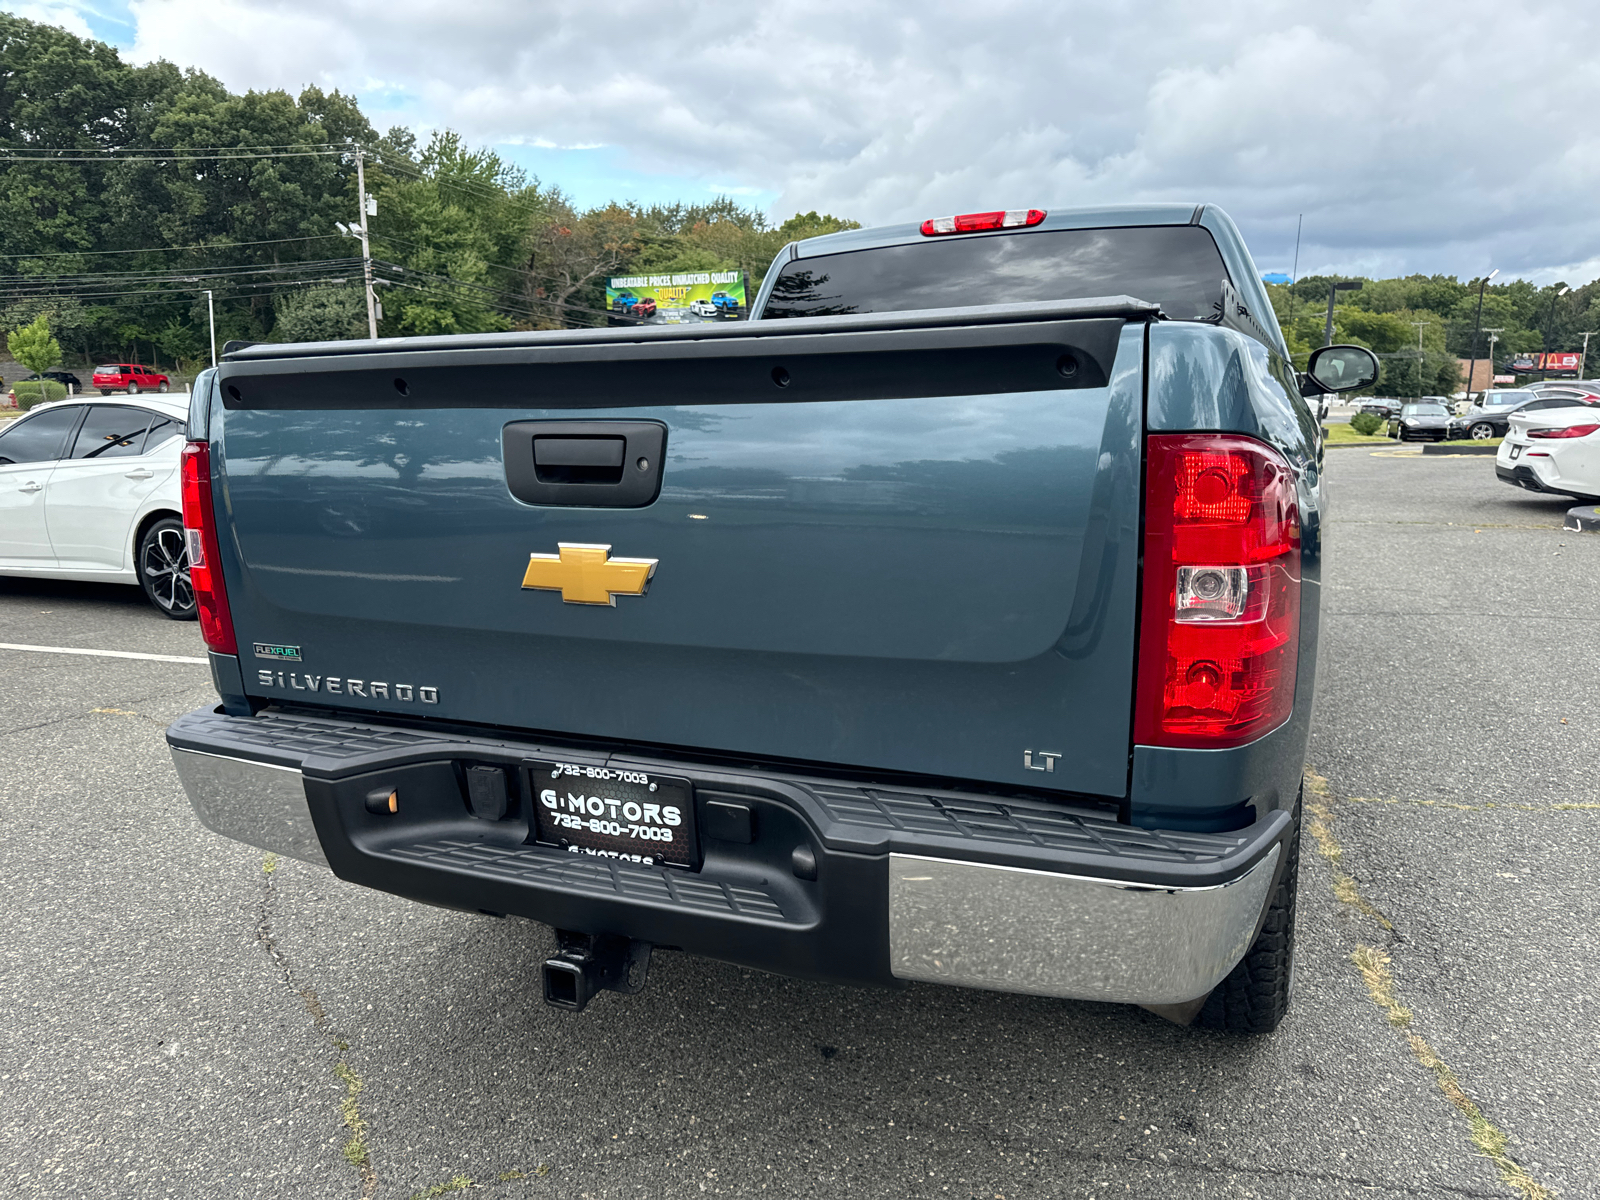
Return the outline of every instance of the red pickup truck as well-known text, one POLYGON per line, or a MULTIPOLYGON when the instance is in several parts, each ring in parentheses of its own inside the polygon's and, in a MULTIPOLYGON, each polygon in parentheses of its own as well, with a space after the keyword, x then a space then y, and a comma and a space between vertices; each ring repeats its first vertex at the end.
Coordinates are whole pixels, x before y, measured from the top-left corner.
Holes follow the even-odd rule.
POLYGON ((102 396, 118 392, 126 392, 131 395, 146 391, 165 393, 170 390, 169 377, 150 368, 135 364, 120 363, 97 366, 92 376, 92 385, 102 396))

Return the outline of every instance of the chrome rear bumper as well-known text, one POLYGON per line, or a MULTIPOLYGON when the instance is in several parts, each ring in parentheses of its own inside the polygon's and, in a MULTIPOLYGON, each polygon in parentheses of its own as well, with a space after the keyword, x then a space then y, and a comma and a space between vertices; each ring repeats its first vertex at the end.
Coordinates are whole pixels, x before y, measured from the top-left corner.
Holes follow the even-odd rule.
POLYGON ((277 854, 321 865, 328 865, 310 815, 300 769, 169 747, 179 778, 201 823, 216 834, 277 854))
POLYGON ((173 762, 201 822, 213 832, 271 852, 329 867, 343 879, 442 906, 522 915, 567 929, 613 933, 782 974, 857 983, 930 982, 1063 998, 1141 1004, 1179 1019, 1224 978, 1252 943, 1265 913, 1292 826, 1289 813, 1274 812, 1246 830, 1217 835, 1146 831, 1019 801, 856 791, 836 782, 676 767, 720 802, 751 805, 754 838, 710 840, 700 872, 577 857, 529 838, 527 823, 472 818, 443 764, 455 760, 519 762, 530 751, 517 743, 473 741, 310 718, 237 718, 202 712, 179 720, 168 733, 173 762), (373 779, 395 780, 408 801, 399 818, 372 815, 362 800, 373 779), (814 853, 806 872, 792 854, 797 842, 814 853))
POLYGON ((897 978, 1065 998, 1172 1006, 1206 995, 1227 975, 1253 941, 1275 878, 1281 847, 1275 845, 1252 869, 1231 883, 1211 887, 1161 888, 1040 871, 899 854, 890 854, 889 915, 891 970, 897 978))

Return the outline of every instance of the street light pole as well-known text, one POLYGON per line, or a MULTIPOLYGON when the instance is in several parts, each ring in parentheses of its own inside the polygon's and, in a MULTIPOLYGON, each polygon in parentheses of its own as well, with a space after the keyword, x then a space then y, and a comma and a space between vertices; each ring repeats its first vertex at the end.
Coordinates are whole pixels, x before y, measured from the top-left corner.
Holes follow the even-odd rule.
POLYGON ((1546 330, 1542 335, 1543 355, 1541 359, 1541 382, 1545 382, 1548 374, 1548 357, 1550 353, 1550 338, 1548 330, 1553 323, 1554 314, 1557 300, 1571 290, 1569 286, 1564 286, 1553 294, 1547 320, 1546 330))
POLYGON ((210 330, 211 364, 213 368, 217 365, 213 290, 205 289, 208 301, 208 317, 210 330))
MULTIPOLYGON (((1471 403, 1472 388, 1477 358, 1477 342, 1481 328, 1481 317, 1485 290, 1488 282, 1498 274, 1498 268, 1486 276, 1480 284, 1480 292, 1475 319, 1474 332, 1471 345, 1471 355, 1465 393, 1467 402, 1471 403)), ((1491 358, 1491 377, 1492 375, 1492 356, 1491 358)))
POLYGON ((1585 374, 1588 339, 1595 331, 1584 331, 1582 334, 1584 340, 1577 376, 1578 379, 1582 379, 1585 374))
POLYGON ((356 152, 356 161, 358 176, 358 201, 360 238, 362 247, 364 288, 370 338, 376 340, 378 336, 375 299, 368 227, 368 216, 369 202, 364 183, 364 149, 357 147, 356 152))

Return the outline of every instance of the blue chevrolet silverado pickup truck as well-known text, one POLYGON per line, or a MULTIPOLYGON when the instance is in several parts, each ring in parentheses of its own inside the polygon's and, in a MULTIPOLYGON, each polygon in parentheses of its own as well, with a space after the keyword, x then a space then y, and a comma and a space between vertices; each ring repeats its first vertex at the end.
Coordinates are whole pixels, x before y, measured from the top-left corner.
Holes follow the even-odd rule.
POLYGON ((177 771, 202 822, 220 835, 328 867, 340 878, 429 904, 547 922, 559 937, 541 982, 548 1002, 578 1010, 598 991, 639 989, 653 949, 675 949, 800 978, 892 986, 914 981, 1142 1005, 1178 1022, 1258 1033, 1279 1023, 1291 991, 1300 786, 1314 690, 1323 514, 1320 397, 1372 382, 1377 362, 1359 348, 1328 347, 1298 376, 1236 226, 1211 205, 982 213, 823 236, 783 249, 744 323, 233 347, 195 393, 182 481, 190 566, 220 705, 183 716, 167 732, 177 771))

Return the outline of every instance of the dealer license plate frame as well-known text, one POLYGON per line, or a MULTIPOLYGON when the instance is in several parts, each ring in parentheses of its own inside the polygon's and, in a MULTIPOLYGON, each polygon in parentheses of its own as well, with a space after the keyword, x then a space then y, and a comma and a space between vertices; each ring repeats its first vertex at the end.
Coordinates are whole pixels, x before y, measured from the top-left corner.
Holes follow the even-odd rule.
POLYGON ((548 760, 528 760, 521 764, 535 840, 570 850, 575 856, 609 858, 645 866, 667 866, 696 872, 702 863, 693 782, 680 776, 658 774, 632 769, 548 760))

